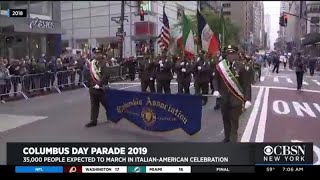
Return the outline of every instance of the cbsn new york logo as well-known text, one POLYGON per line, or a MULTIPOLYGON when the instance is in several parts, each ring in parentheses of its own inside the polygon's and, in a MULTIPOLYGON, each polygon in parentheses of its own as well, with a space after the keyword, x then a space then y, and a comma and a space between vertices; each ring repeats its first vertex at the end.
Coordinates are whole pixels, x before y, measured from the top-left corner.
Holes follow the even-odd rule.
POLYGON ((305 145, 281 145, 271 146, 269 145, 264 147, 264 161, 271 162, 278 162, 282 161, 287 162, 304 162, 305 160, 305 149, 306 149, 305 145))

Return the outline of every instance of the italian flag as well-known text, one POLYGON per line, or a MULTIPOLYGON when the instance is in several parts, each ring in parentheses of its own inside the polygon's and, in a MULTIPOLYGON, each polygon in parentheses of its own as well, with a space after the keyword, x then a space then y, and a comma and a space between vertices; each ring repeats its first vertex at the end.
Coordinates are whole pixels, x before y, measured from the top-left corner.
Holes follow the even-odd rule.
POLYGON ((194 37, 193 33, 191 29, 190 21, 188 19, 184 13, 183 15, 183 27, 182 40, 185 56, 190 58, 194 56, 195 54, 195 50, 194 37))

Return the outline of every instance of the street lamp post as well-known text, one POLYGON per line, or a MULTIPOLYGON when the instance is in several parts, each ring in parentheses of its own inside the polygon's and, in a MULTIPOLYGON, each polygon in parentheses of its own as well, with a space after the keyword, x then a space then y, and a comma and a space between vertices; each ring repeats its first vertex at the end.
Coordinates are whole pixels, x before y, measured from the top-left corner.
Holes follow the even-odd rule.
POLYGON ((124 33, 124 16, 125 8, 124 10, 125 6, 125 1, 121 1, 121 11, 120 24, 121 22, 120 26, 120 30, 122 34, 120 37, 121 37, 121 40, 119 44, 120 44, 120 53, 119 55, 120 57, 121 62, 123 58, 123 50, 124 36, 123 31, 124 33))

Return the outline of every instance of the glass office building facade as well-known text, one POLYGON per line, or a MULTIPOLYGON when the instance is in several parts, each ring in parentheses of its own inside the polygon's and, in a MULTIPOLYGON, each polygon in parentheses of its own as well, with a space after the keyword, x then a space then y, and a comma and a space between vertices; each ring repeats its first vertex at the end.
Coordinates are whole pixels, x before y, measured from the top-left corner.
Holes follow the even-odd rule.
POLYGON ((56 1, 0 1, 0 11, 1 9, 0 18, 0 57, 17 58, 21 58, 27 56, 38 58, 43 54, 50 56, 58 56, 61 52, 61 20, 60 1, 54 2, 56 1), (27 17, 10 17, 6 16, 8 9, 27 9, 27 17))

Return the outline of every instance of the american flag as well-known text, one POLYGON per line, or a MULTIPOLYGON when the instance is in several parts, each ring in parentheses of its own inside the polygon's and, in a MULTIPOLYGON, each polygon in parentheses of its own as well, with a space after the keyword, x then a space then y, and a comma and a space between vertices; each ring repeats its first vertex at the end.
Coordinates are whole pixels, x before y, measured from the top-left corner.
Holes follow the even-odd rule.
POLYGON ((163 26, 162 26, 160 34, 159 34, 157 43, 158 43, 161 49, 167 48, 169 47, 170 33, 169 21, 167 16, 165 12, 165 7, 163 7, 163 26))

